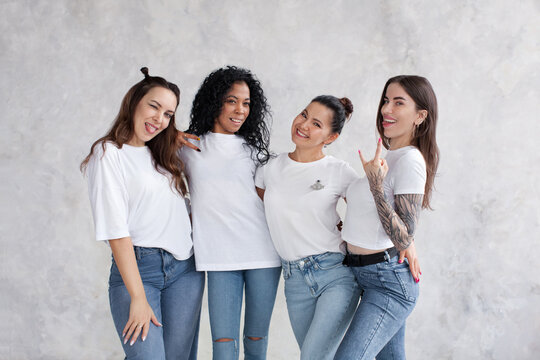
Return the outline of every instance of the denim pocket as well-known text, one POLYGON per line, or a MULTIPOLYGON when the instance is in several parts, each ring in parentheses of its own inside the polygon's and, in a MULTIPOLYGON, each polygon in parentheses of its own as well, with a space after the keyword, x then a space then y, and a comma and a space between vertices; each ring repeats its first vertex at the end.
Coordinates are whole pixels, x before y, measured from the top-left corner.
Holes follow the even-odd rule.
POLYGON ((415 303, 419 295, 419 285, 415 282, 409 269, 408 265, 404 266, 401 266, 393 270, 396 277, 401 287, 404 297, 408 300, 415 303))
POLYGON ((340 253, 326 253, 316 258, 316 263, 318 268, 322 270, 328 270, 343 266, 342 261, 343 263, 344 255, 340 253))

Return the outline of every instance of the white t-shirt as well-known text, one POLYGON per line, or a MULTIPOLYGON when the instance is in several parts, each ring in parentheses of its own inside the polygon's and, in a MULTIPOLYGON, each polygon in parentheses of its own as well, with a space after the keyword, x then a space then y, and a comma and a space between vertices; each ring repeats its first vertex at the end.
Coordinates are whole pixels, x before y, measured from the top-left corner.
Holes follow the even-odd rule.
POLYGON ((87 167, 89 193, 94 219, 97 240, 115 239, 129 236, 134 246, 161 248, 171 253, 177 260, 188 259, 193 253, 190 222, 184 198, 171 188, 169 177, 159 173, 154 168, 149 147, 136 147, 124 144, 120 150, 113 143, 106 143, 106 150, 104 154, 100 143, 96 147, 87 167))
POLYGON ((339 231, 336 226, 340 220, 336 207, 339 198, 344 197, 347 188, 351 182, 358 178, 356 172, 344 161, 328 156, 316 161, 307 163, 296 162, 289 157, 287 153, 282 153, 257 171, 256 180, 257 187, 265 189, 264 202, 267 220, 275 247, 281 257, 286 260, 291 261, 326 252, 343 252, 342 239, 339 231))
MULTIPOLYGON (((394 246, 381 224, 366 176, 352 183, 347 191, 347 211, 342 232, 343 239, 348 243, 367 249, 376 250, 386 249, 394 246)), ((413 146, 409 146, 386 152, 386 159, 389 169, 383 183, 385 198, 395 208, 394 196, 400 194, 423 194, 426 181, 426 166, 424 158, 418 149, 413 146)))
POLYGON ((256 192, 254 180, 256 164, 252 157, 250 148, 245 144, 245 140, 239 136, 208 132, 200 137, 200 142, 193 142, 201 149, 200 153, 184 146, 180 151, 189 183, 193 226, 193 237, 197 270, 216 271, 255 269, 281 266, 281 262, 272 244, 264 213, 264 206, 256 192))

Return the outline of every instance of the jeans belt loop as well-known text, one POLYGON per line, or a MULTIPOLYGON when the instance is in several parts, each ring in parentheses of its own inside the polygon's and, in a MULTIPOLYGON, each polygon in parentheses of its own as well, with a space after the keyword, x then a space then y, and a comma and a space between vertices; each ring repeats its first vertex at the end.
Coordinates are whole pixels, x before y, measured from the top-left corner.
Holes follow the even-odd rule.
POLYGON ((390 256, 387 250, 386 249, 384 253, 385 253, 384 257, 386 262, 389 262, 390 260, 390 256))

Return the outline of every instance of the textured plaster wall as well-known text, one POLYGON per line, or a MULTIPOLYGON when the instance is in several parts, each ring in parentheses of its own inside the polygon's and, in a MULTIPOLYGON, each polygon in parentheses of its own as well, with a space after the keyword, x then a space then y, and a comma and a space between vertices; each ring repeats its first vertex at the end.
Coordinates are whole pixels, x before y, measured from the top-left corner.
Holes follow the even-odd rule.
MULTIPOLYGON (((374 118, 378 99, 386 78, 398 74, 422 74, 430 79, 439 98, 440 116, 438 135, 442 159, 433 198, 434 212, 423 212, 416 240, 423 270, 421 298, 408 322, 407 349, 410 359, 534 359, 540 351, 540 276, 538 254, 540 222, 538 182, 540 157, 536 142, 540 127, 538 117, 540 90, 540 3, 536 0, 508 1, 244 1, 80 1, 0 0, 0 98, 2 102, 0 141, 0 245, 0 359, 119 359, 123 357, 108 309, 107 286, 110 251, 104 244, 95 242, 86 184, 77 168, 93 141, 107 130, 127 89, 142 78, 138 70, 143 65, 179 84, 182 90, 178 127, 186 129, 191 101, 202 79, 213 69, 231 63, 251 68, 260 78, 273 109, 272 148, 277 152, 292 150, 289 133, 291 119, 317 94, 328 93, 352 98, 356 112, 339 140, 327 149, 328 153, 347 160, 362 174, 356 148, 372 153, 375 143, 374 118)), ((299 354, 288 320, 283 293, 280 288, 270 332, 269 359, 295 359, 299 354)), ((201 326, 200 359, 212 358, 206 304, 201 326)))

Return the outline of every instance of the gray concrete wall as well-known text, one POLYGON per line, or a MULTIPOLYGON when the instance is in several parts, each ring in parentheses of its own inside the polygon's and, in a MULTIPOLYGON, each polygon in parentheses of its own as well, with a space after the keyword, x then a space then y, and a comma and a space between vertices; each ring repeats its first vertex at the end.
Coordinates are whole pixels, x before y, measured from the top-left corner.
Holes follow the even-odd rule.
MULTIPOLYGON (((377 104, 385 79, 396 74, 421 74, 430 79, 438 96, 441 114, 438 135, 442 158, 433 198, 434 212, 423 212, 416 240, 422 267, 421 298, 407 325, 407 351, 410 359, 538 359, 540 324, 540 277, 537 254, 540 223, 538 180, 540 158, 536 143, 540 127, 538 117, 540 90, 540 3, 536 0, 508 1, 345 1, 134 1, 2 0, 0 4, 0 97, 2 101, 0 141, 1 208, 0 359, 122 359, 108 307, 107 286, 110 250, 95 240, 85 180, 77 169, 93 141, 107 130, 127 89, 141 79, 140 66, 181 85, 182 98, 179 110, 179 128, 186 129, 191 101, 201 81, 211 70, 229 63, 247 67, 259 76, 273 108, 272 148, 277 152, 292 150, 289 132, 291 120, 316 94, 328 93, 352 98, 356 113, 338 141, 327 149, 330 154, 349 161, 362 174, 356 148, 372 153, 376 139, 374 120, 377 104)), ((289 324, 282 290, 280 290, 271 327, 268 359, 298 359, 298 350, 289 324)), ((205 306, 200 339, 200 359, 210 359, 211 349, 207 311, 205 306)))

